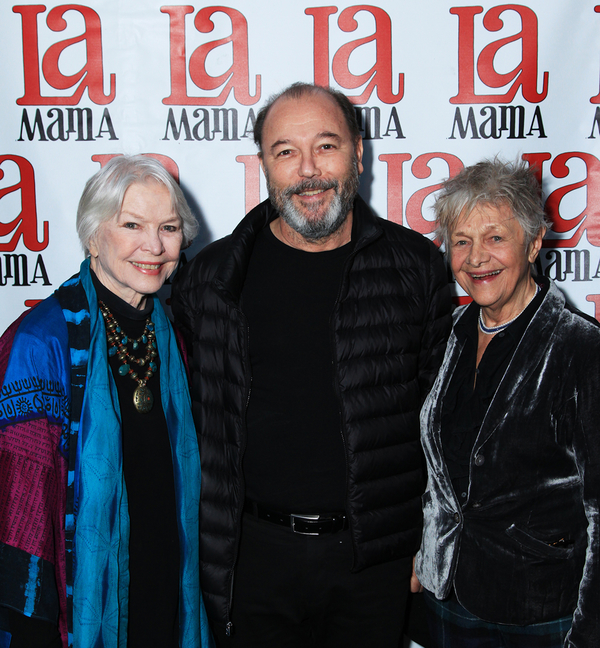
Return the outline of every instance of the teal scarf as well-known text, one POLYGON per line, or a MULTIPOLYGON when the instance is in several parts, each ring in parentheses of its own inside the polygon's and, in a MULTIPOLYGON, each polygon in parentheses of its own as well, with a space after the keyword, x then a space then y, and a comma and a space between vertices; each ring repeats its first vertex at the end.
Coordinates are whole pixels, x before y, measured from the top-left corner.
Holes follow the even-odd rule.
MULTIPOLYGON (((77 442, 76 460, 72 476, 74 489, 73 610, 73 632, 77 648, 126 648, 127 640, 129 514, 122 466, 121 425, 117 392, 108 363, 106 334, 89 271, 89 261, 85 261, 75 282, 82 284, 89 306, 90 339, 86 381, 78 430, 71 430, 71 438, 77 442)), ((153 315, 159 357, 161 362, 160 376, 161 394, 172 450, 181 556, 180 583, 180 648, 208 647, 212 641, 199 587, 198 524, 200 489, 200 462, 185 371, 174 332, 157 298, 155 298, 153 315)))

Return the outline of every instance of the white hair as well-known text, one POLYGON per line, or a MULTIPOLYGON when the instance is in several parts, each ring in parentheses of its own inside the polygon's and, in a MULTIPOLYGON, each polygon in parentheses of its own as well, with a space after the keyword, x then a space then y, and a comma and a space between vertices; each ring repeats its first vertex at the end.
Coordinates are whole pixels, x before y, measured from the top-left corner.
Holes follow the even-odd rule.
POLYGON ((160 162, 151 157, 143 155, 129 156, 124 155, 114 157, 101 169, 88 180, 79 202, 76 225, 79 238, 86 255, 89 254, 89 243, 101 225, 120 213, 126 192, 134 183, 156 182, 164 186, 170 193, 172 206, 181 221, 183 238, 182 247, 190 245, 198 231, 199 225, 189 207, 181 189, 176 181, 160 162))

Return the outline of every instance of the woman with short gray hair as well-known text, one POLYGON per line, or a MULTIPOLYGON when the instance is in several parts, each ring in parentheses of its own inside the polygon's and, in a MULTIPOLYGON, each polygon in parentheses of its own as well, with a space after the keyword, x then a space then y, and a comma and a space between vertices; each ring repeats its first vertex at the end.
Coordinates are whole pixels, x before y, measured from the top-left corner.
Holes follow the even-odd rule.
POLYGON ((421 436, 428 469, 428 484, 423 498, 424 516, 423 540, 414 567, 426 596, 434 648, 563 648, 589 648, 600 645, 599 514, 600 484, 600 328, 597 321, 569 306, 553 282, 532 272, 546 228, 539 187, 533 170, 522 163, 511 164, 492 159, 469 167, 442 185, 435 207, 438 228, 457 282, 474 301, 457 309, 442 368, 421 412, 421 436))

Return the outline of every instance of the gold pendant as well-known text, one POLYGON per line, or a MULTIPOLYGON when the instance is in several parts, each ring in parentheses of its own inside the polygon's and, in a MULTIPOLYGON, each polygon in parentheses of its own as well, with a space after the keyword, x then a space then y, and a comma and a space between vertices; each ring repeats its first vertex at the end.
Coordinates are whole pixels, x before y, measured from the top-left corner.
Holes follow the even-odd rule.
POLYGON ((134 405, 137 411, 141 413, 148 413, 152 408, 154 399, 152 394, 149 388, 144 385, 139 385, 135 390, 133 395, 133 399, 134 405))

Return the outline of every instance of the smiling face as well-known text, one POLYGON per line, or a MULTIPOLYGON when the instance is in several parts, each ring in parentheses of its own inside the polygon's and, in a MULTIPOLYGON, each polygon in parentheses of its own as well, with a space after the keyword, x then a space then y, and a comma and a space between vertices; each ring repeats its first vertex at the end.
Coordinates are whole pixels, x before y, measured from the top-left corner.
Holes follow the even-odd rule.
POLYGON ((123 300, 137 308, 144 308, 146 295, 156 292, 175 269, 178 262, 182 241, 181 219, 173 210, 170 193, 166 187, 154 181, 132 184, 126 191, 120 213, 101 225, 90 242, 91 267, 102 284, 123 300))
POLYGON ((292 235, 296 234, 306 241, 311 242, 326 239, 340 230, 348 220, 358 188, 358 176, 362 171, 362 142, 353 140, 341 110, 334 100, 324 93, 317 92, 294 99, 283 98, 275 102, 266 118, 263 131, 261 164, 267 180, 270 198, 283 220, 282 228, 292 235))
POLYGON ((451 267, 458 283, 484 310, 490 320, 496 322, 507 321, 518 314, 525 306, 535 291, 535 285, 531 276, 530 264, 534 262, 541 247, 543 231, 526 247, 524 233, 521 226, 508 207, 478 204, 468 215, 462 214, 450 236, 449 247, 451 267))

